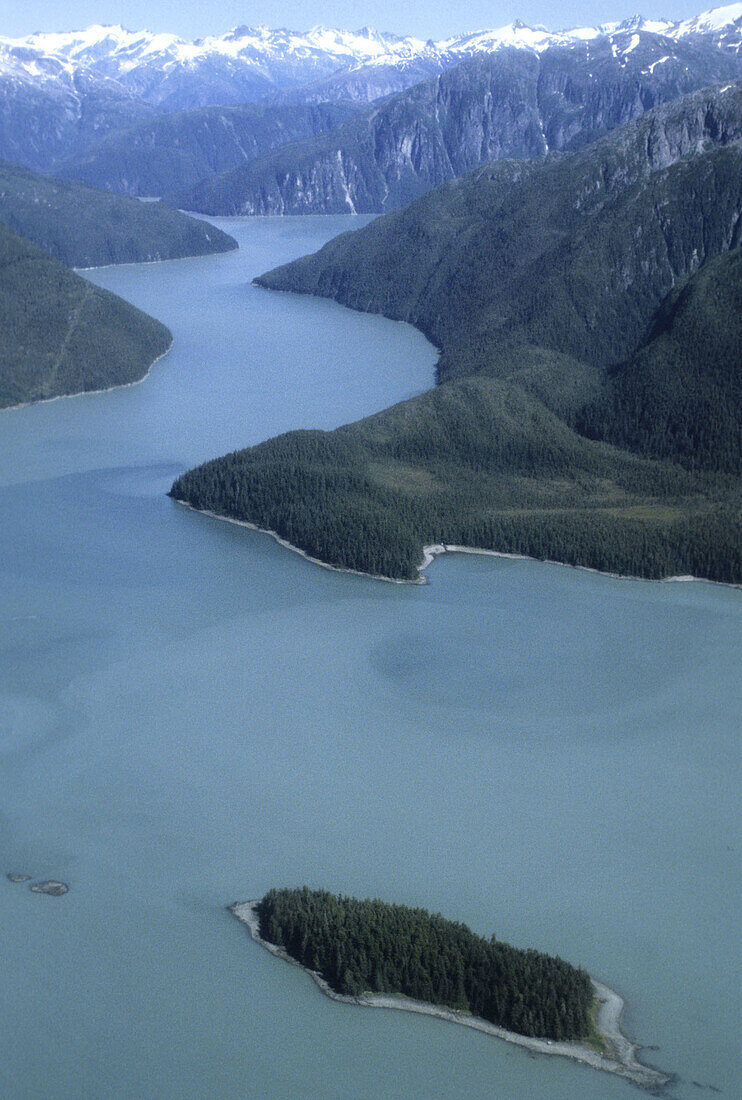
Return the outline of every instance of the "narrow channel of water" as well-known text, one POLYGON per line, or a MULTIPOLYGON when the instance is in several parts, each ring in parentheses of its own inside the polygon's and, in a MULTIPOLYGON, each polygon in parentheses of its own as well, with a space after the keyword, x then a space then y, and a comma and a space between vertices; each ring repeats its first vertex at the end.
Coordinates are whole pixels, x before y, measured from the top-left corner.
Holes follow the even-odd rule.
POLYGON ((224 222, 243 244, 239 254, 169 264, 102 269, 93 278, 166 321, 175 333, 175 349, 141 386, 0 414, 0 638, 0 870, 68 880, 72 891, 58 900, 0 880, 4 943, 0 1095, 7 1098, 412 1097, 578 1100, 630 1096, 630 1086, 567 1062, 533 1057, 471 1031, 399 1013, 357 1010, 329 1002, 301 972, 270 960, 223 907, 277 884, 302 884, 423 905, 519 944, 540 947, 582 964, 628 997, 628 1030, 659 1049, 647 1057, 681 1076, 671 1096, 702 1096, 694 1082, 736 1096, 742 1076, 737 1032, 742 977, 738 944, 741 594, 718 586, 618 581, 560 567, 458 556, 434 563, 427 587, 404 588, 326 572, 261 536, 189 513, 163 495, 175 474, 187 465, 296 426, 332 427, 424 389, 431 383, 435 352, 414 330, 323 302, 251 289, 254 274, 313 248, 357 220, 328 218, 224 222))

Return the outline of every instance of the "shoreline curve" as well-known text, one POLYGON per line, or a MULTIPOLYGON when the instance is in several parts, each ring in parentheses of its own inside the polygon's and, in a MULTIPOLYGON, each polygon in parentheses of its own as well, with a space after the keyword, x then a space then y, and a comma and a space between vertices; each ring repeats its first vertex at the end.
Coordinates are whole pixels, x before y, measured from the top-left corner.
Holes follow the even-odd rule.
POLYGON ((589 566, 577 565, 552 559, 542 559, 520 554, 451 544, 431 544, 423 547, 423 560, 417 567, 418 576, 414 578, 396 578, 335 565, 313 556, 290 542, 275 531, 251 522, 197 507, 186 500, 172 496, 174 502, 197 513, 219 521, 230 523, 271 537, 281 546, 309 562, 332 572, 352 575, 396 585, 415 586, 430 584, 429 578, 424 575, 429 566, 439 557, 446 553, 457 553, 492 557, 518 561, 527 561, 581 571, 616 580, 628 580, 651 584, 684 583, 692 582, 742 590, 742 584, 718 581, 691 575, 676 575, 657 578, 651 578, 603 571, 589 566))
POLYGON ((394 994, 365 993, 355 997, 340 994, 333 990, 320 974, 305 967, 279 946, 261 938, 257 910, 258 900, 231 903, 227 908, 246 927, 252 939, 274 956, 294 965, 309 975, 322 992, 334 1001, 372 1008, 384 1008, 417 1013, 472 1028, 524 1048, 533 1053, 566 1057, 599 1070, 620 1076, 653 1095, 661 1095, 674 1079, 673 1075, 657 1070, 638 1061, 639 1045, 632 1042, 621 1031, 619 1022, 625 1003, 619 994, 592 977, 597 1003, 596 1023, 600 1034, 611 1053, 601 1053, 577 1041, 560 1041, 534 1038, 508 1031, 486 1020, 458 1011, 394 994))
POLYGON ((155 366, 171 352, 174 346, 175 339, 171 337, 169 346, 151 362, 142 376, 131 381, 97 389, 85 389, 67 394, 59 394, 52 397, 38 399, 0 408, 0 414, 16 410, 24 409, 57 401, 88 396, 95 396, 139 385, 147 380, 155 366))

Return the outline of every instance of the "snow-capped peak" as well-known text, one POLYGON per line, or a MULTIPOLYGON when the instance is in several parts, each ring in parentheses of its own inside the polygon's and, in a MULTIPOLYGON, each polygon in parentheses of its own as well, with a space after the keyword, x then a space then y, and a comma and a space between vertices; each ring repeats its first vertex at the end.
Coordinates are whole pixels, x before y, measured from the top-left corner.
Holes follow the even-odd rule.
POLYGON ((742 29, 742 3, 736 3, 707 11, 687 21, 677 24, 677 30, 673 36, 681 37, 691 34, 718 34, 723 31, 735 29, 742 29))
MULTIPOLYGON (((83 70, 90 76, 117 81, 155 102, 172 103, 173 76, 205 71, 207 81, 213 78, 221 89, 242 79, 261 82, 263 91, 297 86, 364 67, 406 67, 422 61, 430 72, 438 71, 466 57, 511 48, 540 53, 557 46, 566 47, 608 38, 616 57, 634 50, 645 33, 677 40, 695 35, 710 38, 718 48, 742 52, 742 2, 712 9, 684 22, 645 20, 638 14, 621 22, 556 31, 516 20, 500 28, 472 32, 437 41, 392 35, 366 27, 355 32, 319 26, 302 33, 283 28, 239 26, 228 32, 190 42, 168 33, 133 32, 121 26, 94 25, 84 30, 61 33, 36 33, 21 39, 0 39, 0 73, 29 81, 50 80, 63 74, 67 80, 83 70)), ((243 101, 247 92, 235 91, 235 102, 243 101)), ((212 83, 202 94, 208 98, 216 86, 212 83)))

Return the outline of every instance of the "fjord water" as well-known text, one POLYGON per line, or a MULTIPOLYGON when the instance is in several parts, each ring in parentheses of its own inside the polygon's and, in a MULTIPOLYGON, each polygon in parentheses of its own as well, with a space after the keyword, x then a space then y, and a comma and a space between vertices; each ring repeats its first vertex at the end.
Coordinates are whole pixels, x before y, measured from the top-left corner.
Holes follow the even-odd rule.
POLYGON ((648 584, 529 562, 452 555, 433 564, 428 587, 392 586, 315 567, 258 534, 186 511, 164 496, 175 474, 193 463, 293 427, 331 427, 428 387, 436 353, 413 329, 321 302, 252 289, 251 276, 314 247, 358 220, 323 218, 225 221, 243 249, 227 256, 97 271, 92 278, 163 319, 175 333, 175 348, 141 386, 0 413, 0 564, 3 661, 0 665, 0 870, 69 881, 70 894, 56 900, 0 880, 3 938, 0 1095, 7 1098, 413 1097, 592 1098, 629 1096, 630 1085, 563 1060, 537 1057, 466 1029, 402 1013, 349 1008, 326 1000, 303 973, 269 958, 223 908, 277 885, 308 885, 428 907, 517 944, 553 951, 584 966, 627 996, 626 1029, 657 1049, 646 1058, 680 1076, 671 1096, 699 1096, 699 1085, 739 1095, 740 954, 734 911, 738 900, 742 594, 707 584, 648 584))

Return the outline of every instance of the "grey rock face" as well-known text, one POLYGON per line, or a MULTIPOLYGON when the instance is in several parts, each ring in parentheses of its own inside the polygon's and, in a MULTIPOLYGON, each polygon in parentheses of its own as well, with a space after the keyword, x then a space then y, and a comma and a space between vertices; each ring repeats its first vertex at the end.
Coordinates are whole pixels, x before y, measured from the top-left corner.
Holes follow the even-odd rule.
MULTIPOLYGON (((380 213, 400 208, 428 190, 491 160, 538 158, 552 151, 573 151, 661 104, 705 86, 742 77, 742 56, 675 43, 673 57, 666 56, 667 42, 655 34, 625 55, 616 54, 610 41, 551 49, 539 55, 523 50, 502 50, 493 55, 474 58, 351 119, 325 135, 278 150, 215 178, 207 179, 178 198, 181 205, 208 214, 380 213)), ((664 155, 658 143, 656 157, 664 155)))
POLYGON ((268 152, 276 147, 328 131, 352 115, 353 109, 330 104, 314 106, 286 106, 252 105, 240 107, 212 107, 162 114, 123 133, 117 132, 92 145, 83 156, 70 158, 55 174, 119 193, 135 196, 166 196, 195 185, 205 177, 226 171, 268 152))

